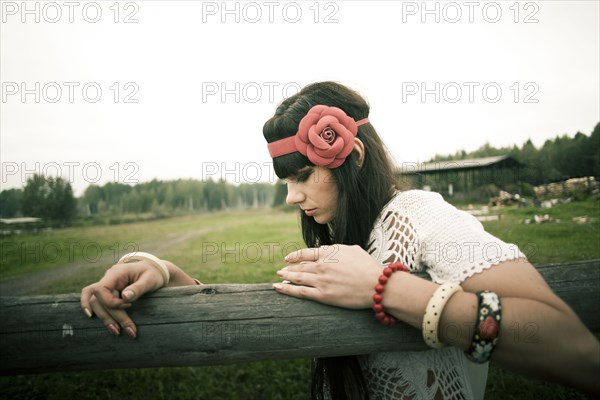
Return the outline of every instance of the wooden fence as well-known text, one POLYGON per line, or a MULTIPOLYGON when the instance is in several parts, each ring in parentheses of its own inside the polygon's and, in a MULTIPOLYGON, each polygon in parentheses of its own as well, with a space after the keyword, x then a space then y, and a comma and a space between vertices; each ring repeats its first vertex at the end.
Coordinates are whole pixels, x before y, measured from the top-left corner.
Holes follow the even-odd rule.
MULTIPOLYGON (((404 324, 384 328, 374 318, 371 310, 347 310, 277 294, 268 283, 255 285, 209 285, 162 289, 137 301, 129 311, 138 327, 138 339, 132 340, 124 335, 117 337, 111 336, 98 320, 85 318, 80 308, 78 294, 19 297, 0 297, 0 375, 78 370, 209 365, 254 361, 359 354, 390 350, 418 350, 426 348, 418 330, 404 324)), ((600 332, 600 314, 596 311, 600 300, 600 259, 581 262, 541 266, 537 268, 555 292, 569 304, 593 332, 600 332)))

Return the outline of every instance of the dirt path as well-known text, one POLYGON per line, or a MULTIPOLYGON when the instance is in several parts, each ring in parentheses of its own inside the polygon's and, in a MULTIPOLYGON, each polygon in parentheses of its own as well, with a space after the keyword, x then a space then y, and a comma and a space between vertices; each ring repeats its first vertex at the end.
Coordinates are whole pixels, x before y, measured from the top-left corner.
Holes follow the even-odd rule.
MULTIPOLYGON (((37 291, 54 283, 68 278, 76 274, 86 268, 90 268, 90 262, 84 261, 79 261, 61 267, 6 279, 0 282, 0 296, 15 296, 26 295, 37 291)), ((237 224, 230 224, 217 227, 207 227, 174 235, 168 238, 140 244, 138 248, 142 251, 148 251, 157 256, 160 257, 170 252, 173 248, 182 243, 201 235, 227 229, 237 224)), ((104 265, 107 267, 114 263, 114 254, 106 254, 98 259, 93 265, 104 265)))

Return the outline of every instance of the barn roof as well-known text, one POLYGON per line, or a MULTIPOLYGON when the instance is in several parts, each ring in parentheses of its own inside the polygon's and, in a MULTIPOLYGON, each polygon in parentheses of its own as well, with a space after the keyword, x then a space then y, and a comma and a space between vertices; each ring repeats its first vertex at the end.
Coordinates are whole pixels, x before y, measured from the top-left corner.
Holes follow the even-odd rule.
POLYGON ((497 156, 457 160, 441 161, 426 163, 403 163, 401 169, 401 173, 409 175, 422 173, 433 172, 465 170, 470 170, 493 166, 494 165, 500 165, 508 167, 518 166, 523 165, 510 155, 497 156))

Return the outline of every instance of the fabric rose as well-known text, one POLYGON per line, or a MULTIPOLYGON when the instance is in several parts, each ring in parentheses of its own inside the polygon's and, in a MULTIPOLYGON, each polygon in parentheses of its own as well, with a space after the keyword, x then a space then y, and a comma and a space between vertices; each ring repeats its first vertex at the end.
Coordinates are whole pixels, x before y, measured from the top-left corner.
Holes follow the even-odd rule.
POLYGON ((313 164, 330 168, 336 168, 343 164, 347 156, 352 152, 354 144, 354 138, 357 136, 358 126, 354 119, 346 115, 344 111, 336 107, 330 107, 322 105, 318 105, 311 108, 307 114, 300 122, 297 133, 295 137, 295 144, 298 151, 309 159, 313 164))
POLYGON ((485 340, 491 340, 496 338, 498 334, 499 330, 499 325, 493 317, 489 316, 479 324, 480 337, 485 340))

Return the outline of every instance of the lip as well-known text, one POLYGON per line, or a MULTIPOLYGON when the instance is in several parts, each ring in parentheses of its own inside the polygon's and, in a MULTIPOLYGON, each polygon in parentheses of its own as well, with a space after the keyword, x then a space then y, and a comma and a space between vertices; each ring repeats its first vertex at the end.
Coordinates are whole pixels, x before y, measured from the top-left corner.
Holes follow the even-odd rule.
POLYGON ((313 216, 316 211, 316 208, 312 208, 314 209, 307 209, 303 210, 306 215, 309 216, 313 216))

